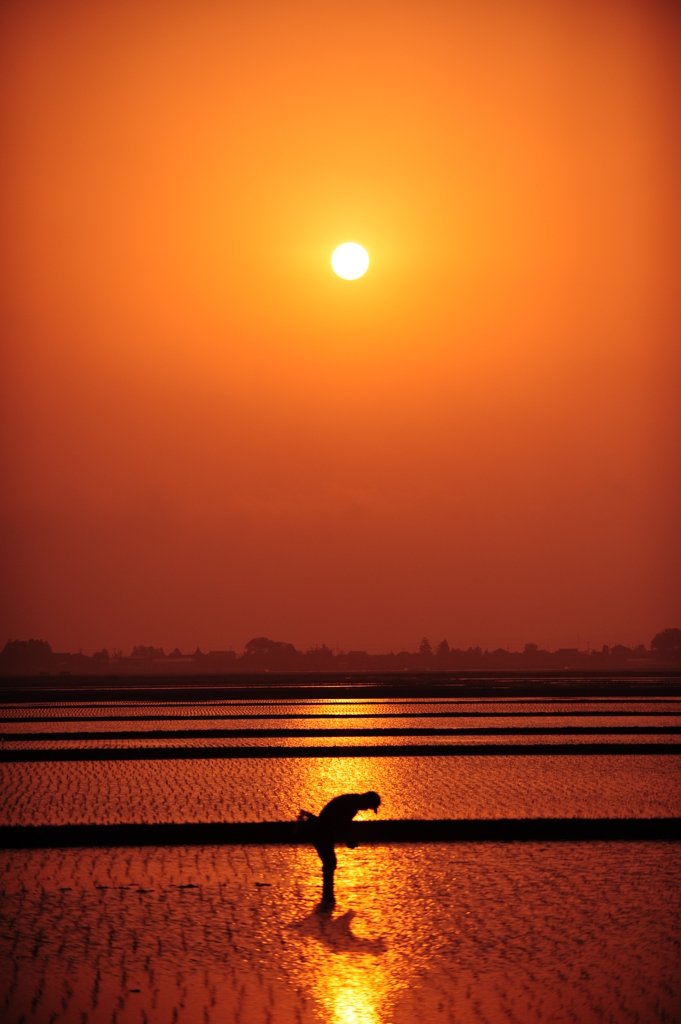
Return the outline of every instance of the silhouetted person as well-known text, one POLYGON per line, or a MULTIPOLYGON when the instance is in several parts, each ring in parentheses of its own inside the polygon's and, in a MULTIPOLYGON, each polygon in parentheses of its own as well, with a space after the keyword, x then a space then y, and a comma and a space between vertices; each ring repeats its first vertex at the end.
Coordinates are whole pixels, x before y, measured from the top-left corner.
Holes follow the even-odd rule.
POLYGON ((352 820, 359 811, 372 809, 376 814, 381 801, 379 794, 373 791, 362 794, 345 794, 332 799, 322 810, 318 817, 302 809, 298 819, 310 825, 310 838, 322 861, 323 871, 323 890, 322 901, 326 904, 335 904, 334 889, 334 875, 337 864, 334 846, 338 843, 344 843, 351 849, 356 847, 352 832, 352 820))

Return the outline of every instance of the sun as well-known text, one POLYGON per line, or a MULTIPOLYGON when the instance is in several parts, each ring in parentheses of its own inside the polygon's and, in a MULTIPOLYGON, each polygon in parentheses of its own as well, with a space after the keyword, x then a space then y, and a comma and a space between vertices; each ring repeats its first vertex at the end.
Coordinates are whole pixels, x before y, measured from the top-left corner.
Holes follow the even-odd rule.
POLYGON ((369 257, 365 249, 359 244, 352 242, 346 242, 337 247, 331 256, 331 264, 334 271, 338 276, 346 280, 354 280, 363 276, 367 271, 369 264, 369 257))

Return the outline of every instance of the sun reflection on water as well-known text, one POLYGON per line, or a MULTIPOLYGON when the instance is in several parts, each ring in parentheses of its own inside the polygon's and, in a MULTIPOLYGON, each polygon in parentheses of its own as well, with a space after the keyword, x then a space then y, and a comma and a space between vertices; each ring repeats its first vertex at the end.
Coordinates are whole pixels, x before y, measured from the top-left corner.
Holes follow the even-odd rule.
MULTIPOLYGON (((381 793, 382 765, 360 758, 302 758, 296 768, 296 781, 300 791, 315 794, 314 800, 319 801, 319 805, 306 808, 318 814, 326 802, 343 793, 375 790, 381 793)), ((356 820, 375 817, 373 811, 360 811, 356 820)), ((385 805, 380 811, 385 817, 385 805)))
MULTIPOLYGON (((423 950, 433 948, 421 924, 427 918, 420 900, 407 897, 403 888, 405 859, 399 851, 383 851, 378 858, 372 848, 347 849, 339 845, 337 849, 336 895, 337 903, 333 911, 320 907, 321 887, 321 864, 315 853, 299 858, 299 882, 315 903, 307 903, 308 914, 293 924, 298 952, 286 966, 300 988, 308 991, 322 1011, 322 1019, 333 1024, 378 1024, 391 1018, 396 999, 418 972, 423 950)), ((312 759, 301 764, 301 769, 308 777, 299 781, 303 790, 315 794, 319 804, 305 809, 318 813, 328 800, 344 792, 361 792, 371 789, 381 790, 381 768, 356 759, 312 759)), ((374 818, 373 811, 359 813, 358 818, 374 818)))
MULTIPOLYGON (((390 956, 388 944, 375 939, 358 937, 347 939, 348 944, 357 942, 362 952, 339 951, 319 945, 305 965, 300 979, 324 1011, 323 1018, 333 1024, 379 1024, 389 1016, 389 1009, 395 995, 405 984, 403 979, 404 965, 400 956, 390 956), (372 946, 374 951, 363 951, 372 946)), ((335 918, 341 934, 352 934, 364 930, 350 925, 353 913, 347 912, 335 918)))
MULTIPOLYGON (((374 990, 367 991, 364 978, 346 974, 340 979, 332 979, 333 983, 330 987, 331 1007, 330 1019, 336 1024, 380 1024, 382 1017, 379 1011, 378 993, 374 990)), ((326 998, 324 1002, 328 1004, 326 998)))
POLYGON ((404 860, 398 856, 393 858, 384 850, 378 859, 371 848, 351 850, 339 848, 336 889, 337 903, 332 913, 316 902, 321 894, 320 866, 316 856, 305 859, 304 887, 316 900, 305 917, 294 922, 292 929, 296 937, 290 948, 292 956, 286 967, 288 973, 295 976, 297 986, 309 992, 322 1011, 321 1018, 331 1024, 375 1024, 390 1019, 395 1001, 418 973, 421 959, 419 953, 427 948, 428 939, 424 931, 421 901, 406 898, 399 882, 404 880, 404 860))

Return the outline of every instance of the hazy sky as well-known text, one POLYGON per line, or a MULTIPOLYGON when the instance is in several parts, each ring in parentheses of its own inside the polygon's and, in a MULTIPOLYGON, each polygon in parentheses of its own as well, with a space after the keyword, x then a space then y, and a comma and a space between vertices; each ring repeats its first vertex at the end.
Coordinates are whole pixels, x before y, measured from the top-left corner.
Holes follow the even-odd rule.
POLYGON ((239 648, 253 635, 377 651, 416 646, 422 634, 457 646, 645 642, 660 628, 681 624, 681 7, 672 3, 255 3, 4 3, 0 17, 0 330, 0 646, 9 638, 45 637, 57 649, 133 646, 239 648), (331 251, 348 239, 363 244, 372 262, 364 279, 342 282, 330 270, 331 251))

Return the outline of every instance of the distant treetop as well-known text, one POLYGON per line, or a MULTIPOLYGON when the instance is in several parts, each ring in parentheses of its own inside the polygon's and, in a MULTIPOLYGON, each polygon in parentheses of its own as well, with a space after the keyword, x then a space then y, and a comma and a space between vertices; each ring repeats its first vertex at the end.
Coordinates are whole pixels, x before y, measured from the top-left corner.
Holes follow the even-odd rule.
POLYGON ((650 645, 651 649, 663 655, 676 657, 681 656, 681 629, 675 628, 668 628, 658 633, 653 638, 650 645))
POLYGON ((138 646, 133 647, 131 657, 136 658, 144 658, 146 659, 161 658, 165 657, 163 648, 155 648, 151 646, 138 645, 138 646))

